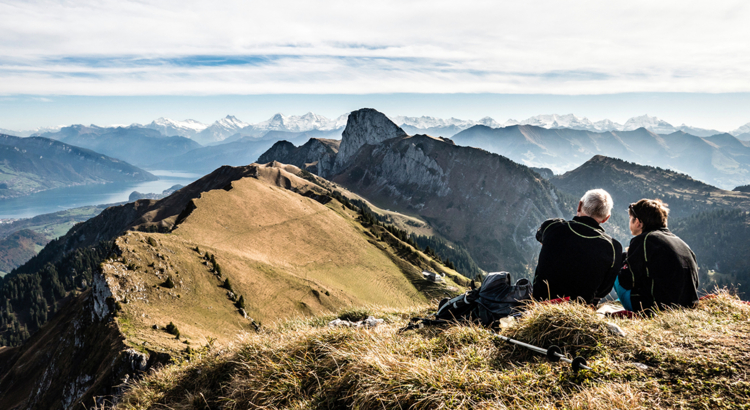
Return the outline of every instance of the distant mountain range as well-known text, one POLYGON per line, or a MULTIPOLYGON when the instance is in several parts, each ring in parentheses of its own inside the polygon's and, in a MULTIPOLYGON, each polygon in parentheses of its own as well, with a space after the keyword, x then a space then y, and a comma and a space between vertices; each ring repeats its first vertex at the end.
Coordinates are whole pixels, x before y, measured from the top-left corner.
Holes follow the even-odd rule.
POLYGON ((202 146, 191 139, 179 136, 172 136, 168 137, 155 130, 136 127, 125 127, 107 128, 92 126, 75 125, 68 127, 64 127, 56 133, 43 133, 43 137, 54 139, 72 145, 93 150, 109 156, 114 157, 138 166, 145 167, 163 161, 167 158, 177 156, 202 146))
POLYGON ((244 122, 233 116, 229 115, 209 125, 203 124, 194 120, 176 121, 164 118, 160 118, 149 124, 143 126, 135 124, 130 127, 142 127, 156 130, 165 135, 177 135, 193 139, 204 145, 212 145, 223 142, 231 142, 247 137, 261 137, 271 131, 289 132, 298 133, 312 131, 333 131, 338 130, 339 135, 346 123, 346 113, 334 120, 312 113, 308 113, 301 116, 288 116, 278 113, 268 120, 255 124, 251 124, 244 122))
POLYGON ((49 189, 67 186, 113 182, 148 181, 157 179, 154 175, 120 160, 88 150, 43 137, 34 137, 22 138, 0 134, 0 199, 25 195, 49 189))
MULTIPOLYGON (((644 115, 628 119, 623 125, 607 119, 594 122, 586 118, 570 114, 565 115, 551 114, 534 116, 521 121, 510 119, 501 123, 487 116, 479 120, 466 120, 454 118, 445 119, 429 116, 414 117, 404 116, 390 116, 389 118, 409 134, 424 134, 447 137, 477 125, 482 125, 492 128, 498 128, 516 125, 532 125, 549 129, 558 129, 565 128, 597 132, 616 131, 631 131, 642 127, 658 134, 669 134, 679 131, 701 137, 721 134, 721 131, 684 125, 675 126, 656 117, 644 115)), ((163 117, 146 124, 133 124, 124 128, 145 128, 155 130, 166 136, 180 136, 192 139, 203 145, 215 144, 234 136, 234 140, 249 136, 261 136, 270 131, 303 132, 316 130, 323 131, 344 130, 348 113, 332 119, 311 112, 298 116, 278 113, 269 119, 252 125, 229 114, 209 125, 190 119, 179 121, 163 117)), ((0 133, 23 137, 57 132, 65 126, 56 126, 29 130, 15 131, 0 128, 0 133)), ((728 133, 742 140, 750 140, 750 122, 728 133)), ((117 128, 115 125, 103 128, 117 128)))
POLYGON ((709 137, 699 137, 679 131, 671 134, 657 134, 644 128, 628 131, 598 132, 568 129, 550 129, 529 125, 518 125, 501 128, 494 128, 478 125, 461 132, 452 137, 456 144, 484 149, 502 155, 528 166, 549 168, 558 173, 573 169, 596 155, 603 155, 643 164, 673 169, 714 185, 727 189, 746 184, 750 179, 750 141, 741 141, 729 134, 720 134, 709 137))

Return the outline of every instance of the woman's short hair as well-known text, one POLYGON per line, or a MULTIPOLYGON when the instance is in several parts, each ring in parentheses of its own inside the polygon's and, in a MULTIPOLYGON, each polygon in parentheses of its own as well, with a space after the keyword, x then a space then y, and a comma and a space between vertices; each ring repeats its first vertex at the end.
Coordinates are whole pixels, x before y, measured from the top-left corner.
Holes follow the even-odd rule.
POLYGON ((602 220, 608 217, 611 213, 613 202, 611 195, 606 191, 602 189, 594 189, 586 192, 581 199, 583 212, 597 220, 602 220))
POLYGON ((639 219, 643 224, 643 231, 646 232, 665 227, 667 227, 669 210, 667 204, 658 199, 642 199, 629 205, 628 212, 630 216, 639 219))

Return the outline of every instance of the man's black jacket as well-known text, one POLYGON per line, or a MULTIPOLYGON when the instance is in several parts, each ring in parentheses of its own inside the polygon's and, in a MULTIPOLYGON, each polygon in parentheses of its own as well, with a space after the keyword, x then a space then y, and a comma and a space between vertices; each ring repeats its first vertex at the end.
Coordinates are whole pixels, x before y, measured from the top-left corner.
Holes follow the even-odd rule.
POLYGON ((619 276, 619 284, 626 289, 632 289, 630 299, 634 310, 642 310, 651 308, 656 304, 662 307, 677 305, 690 308, 698 299, 697 293, 698 281, 698 269, 695 255, 685 242, 665 228, 655 230, 645 232, 631 239, 627 255, 626 264, 619 276))
POLYGON ((622 248, 621 243, 607 235, 594 218, 576 216, 570 222, 563 219, 552 219, 545 221, 537 231, 536 238, 542 245, 533 285, 533 295, 535 299, 541 300, 567 296, 574 300, 580 297, 587 303, 596 303, 610 292, 622 265, 622 248))

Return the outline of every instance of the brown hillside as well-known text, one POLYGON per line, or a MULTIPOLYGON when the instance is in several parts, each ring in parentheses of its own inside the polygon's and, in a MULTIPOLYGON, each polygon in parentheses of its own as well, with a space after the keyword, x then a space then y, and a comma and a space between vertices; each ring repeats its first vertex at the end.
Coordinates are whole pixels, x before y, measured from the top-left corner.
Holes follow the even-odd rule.
POLYGON ((75 298, 21 348, 0 351, 0 367, 8 377, 0 379, 0 409, 15 405, 35 409, 92 407, 95 396, 111 397, 118 394, 116 387, 127 377, 137 376, 157 363, 192 355, 192 349, 207 345, 226 345, 241 331, 252 331, 281 319, 336 312, 346 308, 376 305, 407 308, 458 292, 459 276, 374 224, 369 225, 359 220, 356 212, 333 198, 325 180, 299 178, 300 170, 293 166, 276 163, 221 170, 231 181, 217 189, 208 189, 192 198, 188 189, 159 202, 142 202, 150 208, 129 226, 174 226, 166 233, 129 231, 115 239, 112 252, 94 276, 92 289, 75 298), (446 282, 438 284, 425 279, 420 272, 424 269, 447 273, 446 282), (170 323, 180 332, 177 338, 165 330, 170 323), (246 317, 238 307, 240 295, 244 301, 246 317))

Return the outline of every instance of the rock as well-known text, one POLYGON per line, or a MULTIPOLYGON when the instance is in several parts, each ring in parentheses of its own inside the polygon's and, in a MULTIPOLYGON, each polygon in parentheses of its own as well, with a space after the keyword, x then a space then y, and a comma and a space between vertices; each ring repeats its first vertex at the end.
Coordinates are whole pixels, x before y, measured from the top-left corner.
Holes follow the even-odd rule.
POLYGON ((104 319, 110 312, 106 299, 113 296, 106 279, 99 273, 95 273, 93 277, 92 293, 93 297, 92 321, 95 317, 99 320, 104 319))
POLYGON ((308 142, 299 147, 296 147, 288 141, 280 141, 276 143, 267 151, 259 157, 257 163, 269 163, 275 161, 296 166, 304 170, 325 178, 329 178, 333 173, 335 159, 338 152, 341 141, 337 140, 311 138, 308 142))
POLYGON ((129 366, 131 370, 141 372, 146 370, 148 366, 149 356, 145 354, 139 352, 133 349, 128 349, 123 352, 123 358, 125 362, 129 366))
POLYGON ((347 125, 342 134, 342 141, 335 161, 334 172, 338 172, 347 167, 349 161, 362 146, 367 144, 371 145, 375 145, 392 138, 408 136, 405 132, 383 114, 373 109, 366 108, 351 112, 347 121, 347 125))
POLYGON ((606 322, 606 324, 610 332, 617 336, 624 337, 628 334, 621 328, 617 325, 611 322, 606 322))

